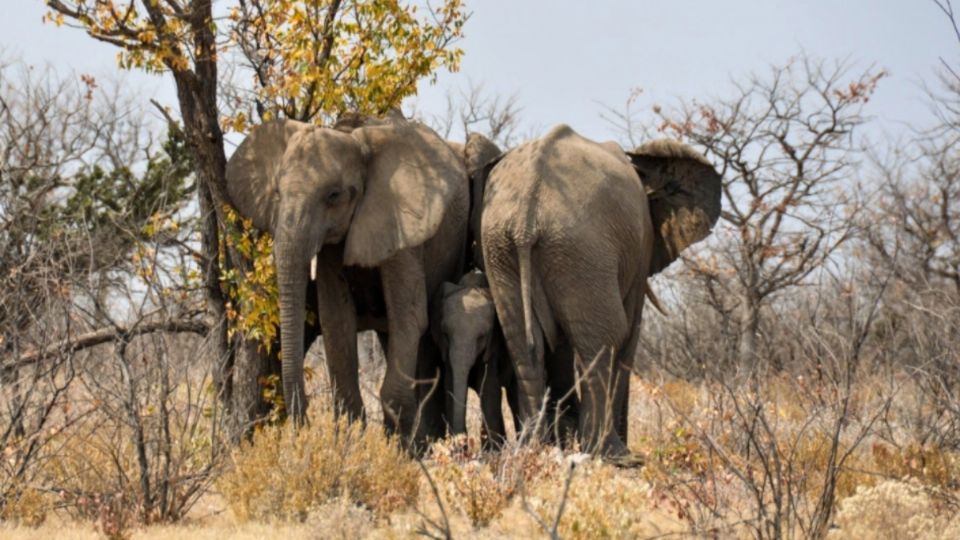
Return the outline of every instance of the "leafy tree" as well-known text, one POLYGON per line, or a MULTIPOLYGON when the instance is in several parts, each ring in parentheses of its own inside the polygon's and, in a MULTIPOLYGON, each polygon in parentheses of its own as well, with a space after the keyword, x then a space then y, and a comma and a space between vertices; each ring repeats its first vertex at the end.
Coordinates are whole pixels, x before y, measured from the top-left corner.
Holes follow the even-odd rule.
MULTIPOLYGON (((7 255, 0 260, 0 275, 7 291, 21 291, 7 296, 0 303, 0 327, 7 336, 19 334, 42 315, 43 300, 77 276, 90 276, 129 269, 129 258, 139 243, 154 236, 147 223, 169 219, 182 209, 192 189, 190 158, 179 132, 170 131, 160 153, 132 134, 140 130, 139 120, 132 120, 137 125, 126 125, 131 112, 103 98, 94 98, 94 80, 59 77, 48 69, 38 77, 31 69, 13 64, 0 67, 0 146, 6 149, 0 160, 0 250, 7 255), (118 163, 128 156, 146 153, 146 163, 118 163), (144 166, 142 172, 135 172, 136 165, 144 166)), ((0 345, 13 346, 12 339, 0 345)))
MULTIPOLYGON (((233 292, 270 290, 270 264, 251 259, 226 232, 236 230, 237 220, 231 217, 225 186, 224 129, 244 132, 253 122, 283 117, 326 124, 343 112, 381 113, 398 106, 403 98, 416 92, 417 82, 443 68, 456 70, 462 52, 451 44, 460 37, 466 17, 461 0, 440 0, 439 5, 402 3, 397 0, 236 0, 215 16, 212 0, 45 0, 50 10, 46 19, 56 24, 80 27, 92 38, 118 46, 120 67, 170 73, 175 81, 183 133, 191 152, 198 185, 204 281, 209 312, 217 322, 215 377, 221 399, 244 427, 264 414, 270 406, 262 401, 262 383, 276 370, 267 348, 258 341, 243 339, 244 330, 262 338, 276 334, 264 325, 253 331, 240 325, 241 333, 230 332, 227 323, 236 308, 271 311, 260 301, 230 297, 224 290, 225 282, 233 292), (251 71, 251 82, 225 86, 226 94, 221 95, 218 73, 224 58, 240 58, 240 67, 251 71), (254 280, 256 286, 243 286, 243 280, 254 280)), ((275 316, 252 317, 261 324, 275 324, 275 316)), ((269 240, 255 252, 261 257, 269 255, 269 240)), ((233 320, 250 321, 249 313, 233 320)))
POLYGON ((77 354, 83 349, 157 333, 198 333, 207 328, 194 309, 189 265, 168 257, 166 251, 190 243, 190 234, 180 219, 193 188, 190 156, 178 131, 169 132, 161 153, 143 134, 147 122, 134 105, 99 89, 91 77, 61 76, 51 71, 0 61, 0 204, 0 350, 0 444, 6 456, 0 470, 0 516, 16 515, 19 501, 28 499, 43 475, 41 466, 59 444, 56 434, 89 411, 70 389, 91 356, 77 354), (167 272, 174 264, 183 268, 183 272, 167 272))
POLYGON ((133 164, 108 169, 100 164, 79 172, 71 178, 69 183, 72 193, 60 204, 45 206, 40 212, 41 236, 45 238, 79 227, 99 238, 123 238, 132 234, 150 234, 149 227, 144 227, 150 220, 170 216, 182 208, 193 187, 189 180, 192 170, 192 163, 183 138, 179 131, 170 129, 162 146, 163 153, 148 156, 143 174, 138 174, 132 169, 133 164))
MULTIPOLYGON (((417 6, 394 1, 242 0, 230 11, 231 35, 238 45, 246 66, 253 71, 253 83, 242 100, 262 119, 281 117, 326 123, 347 111, 376 115, 398 106, 403 98, 415 93, 418 79, 434 76, 441 67, 457 68, 463 51, 449 46, 460 34, 464 20, 461 0, 448 0, 436 10, 431 10, 432 23, 417 20, 417 6)), ((229 120, 235 130, 242 131, 250 115, 241 108, 229 120)))

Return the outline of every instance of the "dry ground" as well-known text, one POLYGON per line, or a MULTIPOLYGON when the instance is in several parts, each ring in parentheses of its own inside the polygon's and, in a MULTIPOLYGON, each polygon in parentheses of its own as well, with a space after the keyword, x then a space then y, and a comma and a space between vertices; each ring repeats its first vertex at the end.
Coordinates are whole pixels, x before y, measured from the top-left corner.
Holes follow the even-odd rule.
MULTIPOLYGON (((346 446, 331 417, 315 417, 306 440, 274 435, 269 444, 233 453, 222 474, 180 523, 120 527, 115 536, 140 539, 305 538, 411 538, 425 535, 442 536, 447 521, 453 538, 544 538, 554 526, 562 538, 757 537, 765 522, 781 521, 783 536, 806 537, 826 481, 836 396, 797 377, 771 377, 758 395, 731 393, 713 384, 636 377, 631 386, 630 446, 646 459, 643 467, 628 469, 603 464, 573 450, 563 452, 553 447, 531 449, 511 445, 500 455, 482 452, 474 439, 440 442, 422 463, 429 476, 380 435, 374 398, 382 364, 364 335, 361 348, 374 358, 364 366, 365 399, 371 411, 372 425, 346 446), (736 406, 760 402, 761 420, 769 429, 763 442, 776 458, 781 470, 771 472, 751 448, 736 406), (333 446, 353 455, 316 479, 309 476, 327 465, 328 454, 301 455, 305 447, 317 452, 333 446), (788 510, 775 513, 777 489, 784 488, 788 510), (353 471, 320 489, 324 474, 340 475, 338 468, 353 471), (445 510, 441 513, 434 487, 445 510), (756 503, 758 486, 763 504, 756 503)), ((960 455, 914 441, 915 420, 931 413, 919 405, 908 382, 881 376, 861 382, 851 394, 838 445, 849 457, 837 468, 834 484, 837 511, 831 515, 828 538, 960 538, 960 518, 955 517, 960 499, 960 455)), ((50 511, 38 528, 16 523, 16 518, 0 525, 0 539, 104 538, 111 518, 75 519, 63 511, 50 511)), ((324 385, 320 358, 314 357, 314 403, 321 403, 324 385)), ((474 396, 469 420, 471 433, 478 433, 479 416, 474 396)))

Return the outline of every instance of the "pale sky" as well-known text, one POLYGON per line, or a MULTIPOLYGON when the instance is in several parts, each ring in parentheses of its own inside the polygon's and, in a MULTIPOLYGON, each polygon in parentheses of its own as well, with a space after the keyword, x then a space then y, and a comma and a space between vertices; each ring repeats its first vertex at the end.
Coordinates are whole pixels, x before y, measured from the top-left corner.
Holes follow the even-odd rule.
MULTIPOLYGON (((676 96, 705 100, 727 94, 731 79, 753 71, 762 72, 770 62, 781 63, 802 51, 826 59, 847 58, 863 69, 873 64, 892 75, 883 81, 866 111, 877 118, 876 127, 892 133, 903 129, 903 121, 921 125, 930 116, 919 85, 932 79, 941 55, 955 65, 960 64, 960 49, 946 20, 931 0, 593 0, 466 0, 472 14, 460 45, 466 51, 459 74, 441 74, 435 86, 422 85, 416 108, 428 114, 445 108, 444 95, 448 89, 465 88, 470 80, 483 84, 488 94, 516 95, 524 124, 544 128, 563 122, 594 139, 608 139, 616 135, 601 117, 602 103, 619 107, 634 87, 645 91, 637 107, 649 109, 654 103, 671 104, 676 96)), ((73 71, 101 77, 117 76, 115 47, 95 42, 80 31, 40 24, 44 9, 42 0, 0 0, 0 47, 8 59, 16 56, 34 65, 50 64, 63 74, 73 71)), ((125 81, 144 96, 176 107, 172 80, 128 72, 125 81)))

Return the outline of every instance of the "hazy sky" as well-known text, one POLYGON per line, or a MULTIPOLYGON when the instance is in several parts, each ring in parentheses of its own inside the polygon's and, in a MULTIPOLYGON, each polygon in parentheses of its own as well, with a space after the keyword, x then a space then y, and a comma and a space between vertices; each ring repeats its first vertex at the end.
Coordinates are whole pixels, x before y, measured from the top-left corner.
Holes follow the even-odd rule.
MULTIPOLYGON (((435 86, 422 85, 416 108, 427 113, 443 110, 446 90, 466 87, 469 80, 483 84, 488 94, 517 95, 524 123, 544 128, 563 122, 593 138, 608 139, 615 135, 600 115, 602 103, 619 107, 634 87, 645 89, 638 107, 671 103, 673 96, 706 98, 727 94, 731 78, 762 70, 771 62, 781 63, 801 51, 824 58, 847 58, 863 69, 872 64, 889 71, 867 111, 878 118, 878 125, 889 132, 902 129, 900 121, 922 121, 928 114, 919 84, 932 78, 941 56, 955 64, 960 63, 960 50, 944 17, 930 0, 608 0, 466 0, 472 14, 461 45, 466 53, 459 74, 442 74, 435 86)), ((72 70, 104 77, 116 73, 116 48, 91 40, 79 31, 40 24, 45 9, 41 0, 1 0, 0 43, 7 57, 19 57, 33 64, 49 63, 65 74, 72 70)), ((171 80, 128 72, 125 80, 145 96, 176 106, 171 80)))

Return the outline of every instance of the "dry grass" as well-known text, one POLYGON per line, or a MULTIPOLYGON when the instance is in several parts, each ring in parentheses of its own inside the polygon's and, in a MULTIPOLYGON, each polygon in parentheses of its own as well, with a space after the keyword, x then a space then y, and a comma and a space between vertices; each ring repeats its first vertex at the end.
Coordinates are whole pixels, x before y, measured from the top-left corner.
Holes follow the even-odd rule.
MULTIPOLYGON (((475 438, 463 437, 438 442, 422 462, 429 477, 375 423, 351 425, 315 408, 306 429, 270 427, 259 430, 252 441, 233 450, 216 481, 186 517, 178 523, 142 524, 114 508, 65 506, 63 495, 30 488, 22 491, 22 499, 7 506, 0 537, 18 539, 57 537, 157 539, 201 538, 410 538, 426 531, 438 535, 446 525, 453 537, 504 538, 546 537, 552 528, 562 538, 642 538, 668 534, 752 537, 753 499, 743 483, 704 437, 733 452, 739 439, 712 385, 675 380, 654 382, 637 378, 631 386, 630 445, 647 460, 644 468, 622 469, 552 447, 521 447, 511 444, 501 453, 482 452, 475 438), (438 501, 430 482, 437 486, 438 501)), ((861 538, 871 527, 887 527, 887 516, 912 515, 897 521, 897 534, 916 534, 918 538, 946 538, 960 527, 960 521, 948 519, 960 496, 960 460, 953 451, 910 442, 906 409, 890 406, 885 439, 880 430, 854 449, 837 476, 837 509, 830 538, 861 538)), ((823 487, 829 462, 829 439, 818 423, 810 428, 809 415, 816 411, 808 390, 778 378, 767 386, 773 397, 764 405, 780 442, 776 453, 789 467, 781 479, 797 491, 797 503, 811 509, 823 487)), ((79 492, 104 492, 110 485, 107 464, 118 456, 129 466, 130 458, 123 444, 106 445, 114 432, 102 431, 99 438, 65 438, 57 450, 63 458, 44 466, 49 476, 79 492), (97 445, 116 450, 98 452, 97 445)), ((879 379, 865 380, 850 418, 851 430, 866 422, 882 386, 879 379)), ((743 470, 759 474, 759 463, 748 454, 738 454, 735 464, 743 470)), ((912 398, 911 389, 900 386, 896 404, 912 398)), ((842 451, 854 444, 846 434, 840 441, 842 451)), ((795 527, 792 536, 805 536, 795 527)))
POLYGON ((839 527, 828 536, 832 540, 871 538, 880 540, 909 538, 919 540, 944 540, 960 538, 960 515, 955 507, 949 509, 935 493, 918 481, 887 480, 873 487, 859 487, 856 494, 842 501, 836 520, 839 527))
POLYGON ((307 427, 298 430, 289 425, 259 429, 250 443, 246 443, 234 452, 231 469, 222 476, 216 485, 238 521, 273 519, 305 520, 314 509, 332 500, 343 498, 357 503, 381 516, 407 508, 417 500, 420 470, 407 458, 396 441, 387 438, 380 427, 347 422, 346 418, 336 419, 330 410, 312 414, 307 427))

